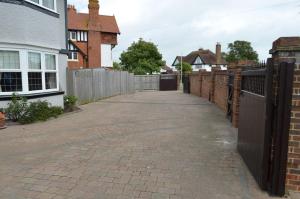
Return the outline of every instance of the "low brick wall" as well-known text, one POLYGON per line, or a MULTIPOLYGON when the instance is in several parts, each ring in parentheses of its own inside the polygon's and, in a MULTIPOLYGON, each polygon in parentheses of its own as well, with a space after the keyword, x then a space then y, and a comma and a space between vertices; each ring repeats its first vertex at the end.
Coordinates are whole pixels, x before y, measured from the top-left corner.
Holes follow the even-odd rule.
POLYGON ((198 96, 200 96, 200 84, 199 73, 193 73, 195 74, 191 74, 190 77, 190 90, 191 94, 198 96))
POLYGON ((201 92, 201 97, 203 97, 209 100, 210 100, 210 96, 211 84, 211 72, 202 72, 202 77, 201 92))
POLYGON ((228 81, 228 76, 227 71, 215 71, 214 91, 214 97, 213 102, 220 108, 225 112, 227 112, 227 108, 228 92, 228 85, 227 87, 228 81))
POLYGON ((228 83, 229 73, 235 73, 234 85, 234 89, 232 102, 232 123, 234 127, 238 127, 239 108, 239 104, 240 82, 241 81, 240 74, 240 69, 231 69, 228 71, 223 71, 219 69, 215 69, 211 72, 203 71, 199 71, 199 73, 194 73, 190 75, 190 88, 191 94, 202 97, 217 105, 224 113, 227 113, 228 105, 228 83))

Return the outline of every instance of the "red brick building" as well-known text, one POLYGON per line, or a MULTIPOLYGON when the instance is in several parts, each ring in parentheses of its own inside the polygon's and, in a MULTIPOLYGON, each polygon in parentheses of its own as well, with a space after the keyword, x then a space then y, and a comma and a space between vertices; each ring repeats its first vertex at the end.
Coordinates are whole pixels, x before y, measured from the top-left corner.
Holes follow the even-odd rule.
POLYGON ((68 67, 72 69, 85 68, 112 67, 112 50, 117 44, 117 37, 120 33, 115 17, 111 16, 99 15, 99 8, 100 8, 98 0, 89 0, 89 13, 78 13, 73 5, 68 5, 68 21, 69 39, 69 43, 68 48, 70 52, 68 62, 68 67))

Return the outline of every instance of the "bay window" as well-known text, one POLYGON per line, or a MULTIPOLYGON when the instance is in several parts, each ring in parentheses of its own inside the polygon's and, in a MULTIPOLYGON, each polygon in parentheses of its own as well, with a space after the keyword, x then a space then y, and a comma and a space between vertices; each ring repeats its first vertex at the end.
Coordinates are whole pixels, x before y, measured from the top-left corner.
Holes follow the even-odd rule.
POLYGON ((52 91, 58 91, 58 74, 57 59, 57 55, 48 53, 32 51, 22 50, 0 50, 0 95, 8 95, 14 93, 14 92, 26 94, 41 92, 52 91))
POLYGON ((42 79, 41 60, 41 55, 40 53, 30 52, 28 54, 28 70, 28 81, 29 91, 43 90, 42 83, 42 79))
POLYGON ((57 71, 56 62, 56 56, 52 54, 46 54, 45 57, 45 67, 46 65, 45 75, 46 89, 57 89, 57 74, 56 69, 57 71))
POLYGON ((6 51, 0 50, 0 91, 3 92, 13 92, 22 91, 22 77, 20 67, 20 56, 18 51, 6 51))

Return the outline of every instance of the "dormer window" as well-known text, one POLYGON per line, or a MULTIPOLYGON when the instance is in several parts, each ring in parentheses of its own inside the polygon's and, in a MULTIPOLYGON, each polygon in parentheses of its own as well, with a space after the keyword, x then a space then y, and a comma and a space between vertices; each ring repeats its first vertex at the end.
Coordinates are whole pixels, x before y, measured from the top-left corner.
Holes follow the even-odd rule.
POLYGON ((196 65, 202 65, 203 63, 200 57, 197 57, 197 58, 194 63, 196 65))
POLYGON ((56 0, 25 0, 39 6, 48 10, 50 10, 56 12, 56 0))

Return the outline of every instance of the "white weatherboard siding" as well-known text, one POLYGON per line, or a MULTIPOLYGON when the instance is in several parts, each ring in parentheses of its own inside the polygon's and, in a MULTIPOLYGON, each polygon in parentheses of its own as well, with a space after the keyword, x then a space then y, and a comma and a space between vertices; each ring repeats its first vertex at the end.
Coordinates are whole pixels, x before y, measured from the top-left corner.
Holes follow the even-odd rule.
POLYGON ((101 66, 104 67, 111 67, 113 66, 112 53, 112 48, 110 44, 101 44, 101 66))

